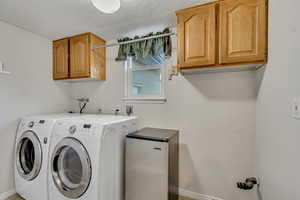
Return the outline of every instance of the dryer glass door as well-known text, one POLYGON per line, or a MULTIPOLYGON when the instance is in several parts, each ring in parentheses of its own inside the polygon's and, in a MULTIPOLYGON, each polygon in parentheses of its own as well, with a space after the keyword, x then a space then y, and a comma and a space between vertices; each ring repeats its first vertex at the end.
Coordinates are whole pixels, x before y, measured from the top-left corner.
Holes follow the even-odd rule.
POLYGON ((38 138, 34 132, 30 131, 25 131, 19 139, 17 143, 16 150, 16 164, 19 175, 23 177, 25 179, 29 181, 32 180, 37 177, 41 168, 42 162, 42 153, 41 144, 38 138))
POLYGON ((61 193, 65 196, 72 199, 78 198, 84 194, 88 187, 91 179, 91 165, 89 156, 86 150, 82 144, 78 140, 74 138, 64 138, 56 147, 53 154, 51 159, 52 167, 52 172, 53 180, 56 186, 61 193))

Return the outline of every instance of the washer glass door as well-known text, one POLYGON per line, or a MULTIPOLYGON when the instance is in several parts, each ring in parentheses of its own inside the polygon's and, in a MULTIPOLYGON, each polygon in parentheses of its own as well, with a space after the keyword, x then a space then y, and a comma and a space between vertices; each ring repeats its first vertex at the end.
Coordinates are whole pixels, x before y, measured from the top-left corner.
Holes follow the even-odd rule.
POLYGON ((73 138, 65 138, 60 142, 59 142, 55 148, 54 152, 51 159, 52 167, 52 174, 53 180, 56 186, 61 193, 66 197, 75 199, 78 198, 84 194, 88 187, 91 179, 91 172, 92 174, 90 159, 88 153, 84 147, 77 139, 73 138))
POLYGON ((25 131, 22 135, 18 140, 16 148, 16 164, 19 175, 25 179, 26 180, 30 181, 36 178, 40 171, 42 163, 42 153, 41 144, 38 138, 34 132, 30 131, 25 131))

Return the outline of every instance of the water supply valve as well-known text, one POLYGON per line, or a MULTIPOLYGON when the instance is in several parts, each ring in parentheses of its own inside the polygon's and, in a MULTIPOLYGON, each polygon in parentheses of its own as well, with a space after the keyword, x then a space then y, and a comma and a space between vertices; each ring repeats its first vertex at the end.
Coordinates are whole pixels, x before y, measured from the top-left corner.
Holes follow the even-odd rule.
POLYGON ((254 185, 259 185, 258 179, 254 177, 250 177, 252 178, 248 178, 244 181, 246 182, 239 182, 237 183, 237 187, 240 189, 246 190, 250 190, 253 189, 254 185))

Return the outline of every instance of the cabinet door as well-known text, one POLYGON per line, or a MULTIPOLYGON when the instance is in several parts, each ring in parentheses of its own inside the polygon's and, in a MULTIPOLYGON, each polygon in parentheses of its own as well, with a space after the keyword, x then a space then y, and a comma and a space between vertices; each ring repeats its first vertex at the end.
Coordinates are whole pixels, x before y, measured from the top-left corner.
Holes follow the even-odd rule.
POLYGON ((64 39, 62 40, 54 41, 53 44, 53 79, 55 80, 64 79, 68 78, 69 70, 69 64, 68 60, 69 52, 68 53, 69 43, 68 45, 69 40, 68 39, 64 39))
POLYGON ((216 4, 209 4, 196 8, 192 8, 188 10, 179 12, 177 13, 178 17, 177 31, 178 33, 178 63, 180 68, 188 68, 206 66, 215 64, 216 39, 216 4))
POLYGON ((267 31, 266 0, 225 0, 220 2, 220 49, 220 55, 219 59, 220 64, 233 63, 247 63, 258 61, 266 61, 267 31))
MULTIPOLYGON (((106 48, 97 48, 99 49, 92 50, 90 56, 90 60, 91 76, 92 78, 96 78, 100 80, 105 80, 106 78, 106 48)), ((91 43, 91 48, 94 46, 106 45, 106 42, 97 36, 93 34, 90 35, 91 39, 90 41, 91 43)))
POLYGON ((90 73, 90 65, 89 58, 90 53, 89 36, 88 34, 85 34, 77 36, 71 38, 70 41, 70 77, 73 78, 82 78, 89 77, 90 73))

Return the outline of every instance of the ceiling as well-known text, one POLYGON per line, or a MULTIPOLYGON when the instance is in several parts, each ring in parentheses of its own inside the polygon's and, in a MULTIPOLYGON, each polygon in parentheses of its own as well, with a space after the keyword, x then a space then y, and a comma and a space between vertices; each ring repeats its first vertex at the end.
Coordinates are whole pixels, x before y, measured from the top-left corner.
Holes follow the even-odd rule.
POLYGON ((67 36, 84 32, 93 32, 108 40, 114 39, 123 36, 124 34, 134 30, 157 25, 164 26, 175 26, 176 22, 176 18, 175 11, 184 8, 200 4, 204 0, 121 0, 121 7, 119 11, 113 14, 105 14, 94 8, 89 0, 0 0, 0 20, 12 24, 48 38, 52 40, 67 36))

